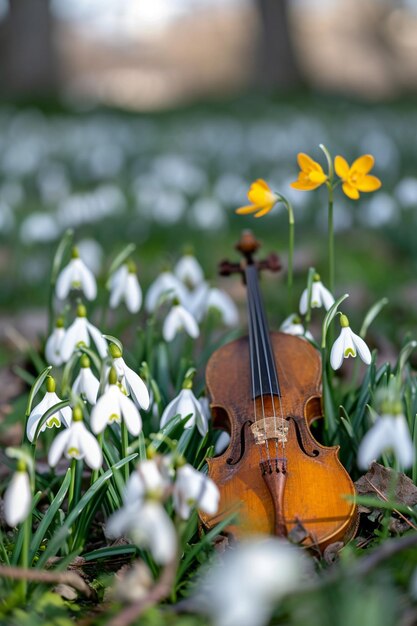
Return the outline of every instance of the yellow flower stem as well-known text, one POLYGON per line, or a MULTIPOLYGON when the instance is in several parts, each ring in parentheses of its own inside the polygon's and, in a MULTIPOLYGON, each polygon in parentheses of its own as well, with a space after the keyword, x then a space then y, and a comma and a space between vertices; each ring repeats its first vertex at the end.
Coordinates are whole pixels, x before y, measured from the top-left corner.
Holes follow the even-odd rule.
MULTIPOLYGON (((121 458, 123 459, 127 457, 128 453, 128 433, 125 422, 122 419, 121 428, 121 458)), ((127 482, 130 474, 129 469, 129 463, 125 463, 123 470, 124 470, 125 482, 127 482)))

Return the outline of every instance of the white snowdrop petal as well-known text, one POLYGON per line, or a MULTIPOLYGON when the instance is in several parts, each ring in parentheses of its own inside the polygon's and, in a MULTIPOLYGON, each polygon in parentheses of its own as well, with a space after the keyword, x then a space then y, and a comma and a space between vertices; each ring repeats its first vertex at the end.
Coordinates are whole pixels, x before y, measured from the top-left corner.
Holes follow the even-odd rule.
POLYGON ((86 397, 88 402, 92 405, 96 404, 100 383, 93 373, 90 368, 81 368, 82 386, 82 390, 86 397))
POLYGON ((138 374, 131 369, 127 366, 125 366, 124 374, 130 391, 133 398, 138 405, 146 411, 149 407, 150 403, 150 398, 148 390, 145 384, 138 374))
POLYGON ((85 317, 77 317, 67 330, 61 344, 61 355, 63 362, 67 362, 72 355, 77 345, 81 342, 88 346, 90 345, 90 341, 87 329, 87 321, 85 317))
POLYGON ((175 397, 165 408, 161 417, 160 424, 161 429, 165 427, 172 417, 178 414, 177 406, 179 402, 181 393, 179 396, 175 397))
POLYGON ((107 343, 101 333, 94 325, 87 321, 87 327, 88 331, 92 338, 99 354, 103 359, 107 357, 108 349, 107 343))
POLYGON ((308 305, 308 291, 309 290, 305 289, 302 294, 300 300, 299 306, 299 310, 301 315, 305 315, 307 313, 308 305))
POLYGON ((383 417, 379 417, 371 429, 366 433, 361 442, 358 449, 358 455, 357 460, 359 468, 367 469, 371 463, 378 458, 385 449, 389 448, 392 442, 393 431, 392 424, 392 416, 385 416, 383 417))
POLYGON ((79 438, 82 454, 86 462, 91 469, 95 470, 99 469, 102 465, 103 460, 102 453, 100 446, 97 440, 87 429, 81 421, 80 423, 83 429, 80 429, 80 436, 79 438))
POLYGON ((5 493, 4 498, 4 516, 6 521, 9 526, 14 527, 26 519, 30 512, 32 504, 32 496, 29 478, 27 471, 17 471, 13 476, 5 493))
POLYGON ((58 433, 54 439, 49 449, 48 456, 48 462, 51 467, 55 467, 60 459, 64 454, 69 440, 71 436, 71 432, 69 428, 58 433))
POLYGON ((184 329, 190 337, 195 338, 199 337, 199 328, 197 323, 194 317, 183 307, 179 304, 177 313, 178 313, 184 329))
POLYGON ((48 364, 55 366, 60 366, 63 362, 60 350, 63 339, 65 335, 65 331, 64 328, 55 328, 51 335, 47 340, 45 346, 45 357, 48 364))
POLYGON ((125 264, 115 272, 111 278, 110 283, 110 288, 111 292, 110 297, 110 301, 109 303, 111 308, 116 308, 120 303, 122 299, 125 292, 126 287, 126 283, 128 275, 128 270, 125 264))
POLYGON ((70 426, 72 422, 72 411, 71 407, 68 406, 63 408, 59 411, 59 413, 63 423, 66 427, 70 426))
POLYGON ((133 530, 132 537, 135 541, 138 540, 138 545, 141 539, 145 545, 148 545, 153 557, 157 563, 163 565, 169 563, 175 558, 177 549, 177 538, 174 525, 163 507, 159 503, 153 502, 146 502, 141 509, 139 521, 133 530))
POLYGON ((140 414, 133 401, 120 392, 119 400, 122 416, 127 428, 127 429, 132 436, 138 436, 142 429, 142 422, 140 414))
POLYGON ((95 299, 97 294, 97 287, 95 278, 93 274, 89 268, 79 259, 80 262, 79 267, 81 287, 87 299, 91 301, 95 299))
POLYGON ((207 312, 209 303, 208 304, 208 299, 210 292, 209 285, 204 282, 196 287, 193 291, 187 293, 186 299, 181 300, 181 304, 192 314, 197 321, 200 321, 207 312))
POLYGON ((208 295, 207 307, 217 309, 221 313, 224 324, 228 326, 233 327, 238 324, 239 318, 238 310, 233 300, 227 293, 216 288, 212 288, 208 295))
POLYGON ((125 536, 140 517, 141 512, 140 507, 136 505, 128 504, 123 507, 111 515, 108 519, 105 526, 105 533, 108 538, 116 538, 125 536))
POLYGON ((118 415, 120 418, 120 411, 118 397, 120 391, 116 385, 110 385, 108 389, 98 400, 92 410, 90 420, 91 428, 94 434, 97 434, 103 431, 109 422, 109 418, 113 415, 118 415))
POLYGON ((330 359, 331 367, 335 370, 339 369, 342 365, 345 354, 346 340, 346 328, 342 328, 339 336, 334 343, 331 350, 330 359))
POLYGON ((174 338, 179 328, 179 321, 176 314, 175 310, 171 309, 164 321, 162 332, 164 340, 167 342, 171 342, 174 338))
POLYGON ((73 267, 70 263, 62 270, 58 276, 55 287, 57 298, 61 300, 65 299, 68 295, 72 285, 73 275, 73 267))
POLYGON ((360 357, 365 364, 370 365, 372 358, 371 353, 367 345, 363 339, 359 336, 353 333, 353 342, 358 352, 360 357))
POLYGON ((186 299, 186 290, 185 288, 176 276, 169 272, 164 272, 158 276, 156 280, 150 286, 146 295, 145 302, 145 306, 148 313, 154 312, 159 303, 162 295, 171 291, 170 297, 178 297, 181 302, 186 299))
POLYGON ((125 292, 125 300, 127 308, 130 313, 136 313, 140 310, 142 302, 142 292, 136 275, 132 273, 129 273, 126 283, 125 292))
POLYGON ((333 304, 334 304, 335 300, 333 296, 329 290, 320 283, 320 288, 319 286, 320 294, 320 298, 323 305, 326 310, 329 310, 333 304))
POLYGON ((393 431, 392 446, 394 449, 396 457, 403 469, 408 468, 412 466, 415 456, 415 451, 409 428, 406 419, 404 415, 397 415, 393 421, 393 431))
POLYGON ((26 434, 29 441, 32 442, 35 435, 38 424, 42 416, 45 412, 51 405, 49 402, 48 392, 37 406, 35 406, 32 410, 27 421, 26 434))
POLYGON ((200 265, 195 257, 191 255, 184 255, 177 263, 174 269, 174 274, 184 283, 189 284, 194 287, 203 281, 204 277, 203 271, 200 265))

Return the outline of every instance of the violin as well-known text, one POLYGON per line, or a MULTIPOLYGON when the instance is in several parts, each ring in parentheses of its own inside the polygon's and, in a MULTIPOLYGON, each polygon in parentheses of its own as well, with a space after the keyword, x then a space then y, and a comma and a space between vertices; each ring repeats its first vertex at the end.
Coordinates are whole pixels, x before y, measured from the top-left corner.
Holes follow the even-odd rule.
POLYGON ((241 274, 247 287, 248 335, 224 345, 213 353, 208 362, 206 372, 206 385, 215 427, 228 431, 231 437, 229 447, 219 456, 208 460, 208 473, 217 485, 221 494, 219 510, 215 515, 200 514, 206 528, 212 528, 230 514, 235 512, 237 518, 225 530, 238 538, 253 534, 268 534, 289 538, 306 547, 321 551, 335 541, 348 541, 356 531, 358 515, 353 498, 355 489, 350 477, 338 458, 339 446, 325 447, 314 438, 310 430, 312 422, 322 416, 321 399, 321 359, 317 350, 304 338, 278 332, 269 332, 257 274, 264 269, 278 271, 281 265, 275 253, 262 261, 254 261, 254 254, 260 245, 250 231, 245 231, 235 248, 244 256, 240 264, 223 261, 220 265, 220 275, 241 274))

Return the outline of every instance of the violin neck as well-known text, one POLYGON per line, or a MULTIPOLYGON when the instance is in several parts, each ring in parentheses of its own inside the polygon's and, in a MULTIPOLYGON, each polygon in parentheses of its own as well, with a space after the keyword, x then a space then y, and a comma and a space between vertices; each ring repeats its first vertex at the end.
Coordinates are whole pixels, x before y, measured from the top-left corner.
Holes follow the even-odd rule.
POLYGON ((247 290, 250 358, 252 383, 252 396, 254 399, 260 396, 269 395, 281 396, 275 363, 265 311, 259 287, 258 272, 256 265, 246 265, 245 272, 247 290))

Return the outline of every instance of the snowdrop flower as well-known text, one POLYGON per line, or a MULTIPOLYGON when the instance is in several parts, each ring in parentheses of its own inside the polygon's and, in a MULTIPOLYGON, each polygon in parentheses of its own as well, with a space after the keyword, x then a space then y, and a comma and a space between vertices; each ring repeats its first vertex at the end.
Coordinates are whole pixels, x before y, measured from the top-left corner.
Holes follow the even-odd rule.
POLYGON ((207 305, 208 297, 210 289, 207 282, 203 282, 193 290, 188 293, 186 299, 182 301, 183 305, 187 310, 194 318, 198 323, 202 320, 204 316, 207 312, 207 305))
POLYGON ((194 395, 191 389, 191 382, 185 382, 186 387, 182 389, 180 393, 167 405, 161 417, 160 428, 163 428, 174 416, 179 415, 183 417, 190 416, 184 427, 187 428, 191 428, 196 425, 201 435, 204 437, 208 430, 208 419, 199 401, 194 395))
POLYGON ((93 373, 90 366, 90 360, 86 354, 83 354, 80 360, 80 371, 72 387, 73 392, 76 394, 86 398, 88 402, 93 406, 96 402, 100 383, 93 373))
POLYGON ((14 527, 18 524, 26 520, 31 510, 32 502, 32 494, 29 477, 26 465, 23 460, 19 460, 17 466, 17 470, 14 474, 4 495, 4 516, 6 521, 9 526, 14 527))
POLYGON ((301 318, 296 314, 292 314, 286 318, 281 325, 280 329, 282 332, 296 336, 305 337, 313 342, 314 339, 312 335, 309 331, 305 331, 304 327, 301 322, 301 318))
POLYGON ((378 417, 373 427, 367 432, 362 440, 358 450, 358 466, 365 469, 385 451, 393 450, 396 458, 402 468, 407 468, 412 466, 415 455, 414 447, 409 428, 400 403, 398 407, 393 407, 393 412, 389 414, 385 413, 378 417))
POLYGON ((199 335, 199 327, 193 315, 187 311, 180 303, 174 304, 164 321, 162 332, 164 339, 168 342, 172 341, 179 331, 183 330, 191 337, 196 339, 199 335))
POLYGON ((188 464, 186 464, 177 469, 176 479, 173 494, 174 506, 177 513, 181 519, 188 520, 193 509, 196 508, 208 514, 214 515, 218 509, 220 497, 220 493, 216 485, 209 477, 198 471, 188 464))
POLYGON ((122 387, 126 389, 127 395, 130 395, 136 404, 145 411, 149 409, 150 403, 150 397, 149 392, 145 384, 138 374, 128 367, 123 358, 120 348, 114 344, 111 344, 109 350, 113 360, 113 367, 115 368, 122 387))
POLYGON ((266 626, 272 615, 274 606, 282 597, 296 589, 309 569, 309 563, 300 550, 283 539, 267 538, 243 542, 233 550, 228 551, 209 569, 200 584, 199 594, 196 599, 212 617, 215 626, 266 626))
POLYGON ((101 448, 96 438, 88 431, 83 422, 83 415, 80 407, 75 407, 73 413, 73 420, 71 425, 56 436, 49 450, 48 457, 48 462, 51 467, 55 467, 60 459, 63 455, 68 459, 74 459, 79 460, 84 459, 88 466, 93 470, 97 470, 101 467, 103 460, 101 448))
POLYGON ((217 288, 210 288, 207 298, 207 310, 212 309, 219 311, 223 322, 226 326, 233 327, 238 324, 239 318, 238 310, 232 298, 225 292, 217 288))
POLYGON ((92 324, 88 320, 85 306, 81 304, 77 308, 76 318, 67 330, 61 345, 61 354, 63 362, 67 362, 81 343, 89 347, 92 339, 101 358, 107 357, 107 344, 100 331, 92 324))
POLYGON ((117 384, 117 374, 115 369, 111 367, 109 375, 109 384, 107 389, 94 406, 91 413, 91 426, 93 433, 97 434, 103 431, 107 425, 115 422, 120 424, 123 419, 127 429, 132 436, 138 436, 142 429, 142 422, 140 414, 134 403, 123 393, 117 384))
POLYGON ((162 502, 167 496, 170 484, 169 480, 155 459, 141 461, 138 465, 137 470, 129 478, 123 498, 123 507, 109 518, 106 525, 106 535, 111 538, 127 535, 133 542, 142 547, 149 548, 155 561, 160 564, 166 564, 175 558, 177 550, 177 539, 175 529, 171 520, 163 507, 162 502))
POLYGON ((174 269, 174 273, 179 280, 186 285, 189 289, 193 289, 199 285, 204 279, 203 270, 195 257, 191 254, 185 254, 177 263, 174 269))
POLYGON ((341 331, 339 336, 334 343, 330 355, 330 362, 333 369, 336 370, 340 368, 344 358, 348 358, 349 356, 356 357, 358 353, 363 362, 368 365, 371 363, 371 354, 369 349, 364 340, 350 329, 348 317, 342 314, 340 318, 341 331))
POLYGON ((110 308, 116 308, 123 300, 127 308, 130 313, 136 313, 140 310, 142 303, 142 291, 137 276, 135 263, 130 262, 121 266, 112 276, 110 280, 110 308))
POLYGON ((225 431, 221 431, 219 435, 215 444, 214 449, 215 456, 217 456, 223 453, 228 447, 230 443, 231 439, 231 437, 229 433, 225 431))
POLYGON ((97 287, 95 277, 91 271, 80 258, 77 248, 73 248, 72 253, 72 258, 68 265, 62 270, 58 276, 56 283, 56 294, 59 300, 64 300, 72 289, 81 290, 88 300, 94 300, 97 293, 97 287))
MULTIPOLYGON (((333 296, 328 289, 324 287, 318 274, 316 274, 313 279, 311 294, 311 308, 319 308, 323 306, 327 310, 329 310, 335 301, 333 296)), ((303 292, 300 301, 299 308, 301 315, 306 315, 308 308, 308 289, 306 288, 303 292)))
POLYGON ((177 552, 177 538, 175 528, 170 518, 161 503, 153 500, 148 500, 141 504, 126 504, 120 510, 115 512, 109 519, 106 526, 106 535, 110 538, 115 538, 123 536, 127 536, 138 546, 149 549, 156 563, 163 565, 173 561, 177 552))
MULTIPOLYGON (((56 385, 54 378, 49 375, 46 380, 46 385, 47 391, 41 402, 32 409, 27 422, 26 432, 28 440, 32 442, 34 438, 38 425, 43 415, 52 407, 62 401, 57 395, 55 391, 56 385)), ((40 432, 44 431, 48 428, 59 427, 63 424, 67 427, 71 424, 72 414, 71 408, 69 406, 62 408, 49 417, 43 425, 40 432)))
POLYGON ((64 323, 62 318, 58 318, 54 329, 52 333, 47 340, 45 346, 45 357, 48 364, 58 367, 58 366, 62 365, 63 361, 60 350, 65 333, 64 323))
POLYGON ((177 277, 170 272, 162 272, 150 286, 146 295, 145 302, 145 306, 148 313, 153 313, 159 305, 162 297, 165 293, 169 299, 178 298, 180 302, 185 302, 187 298, 187 291, 185 287, 177 277))

